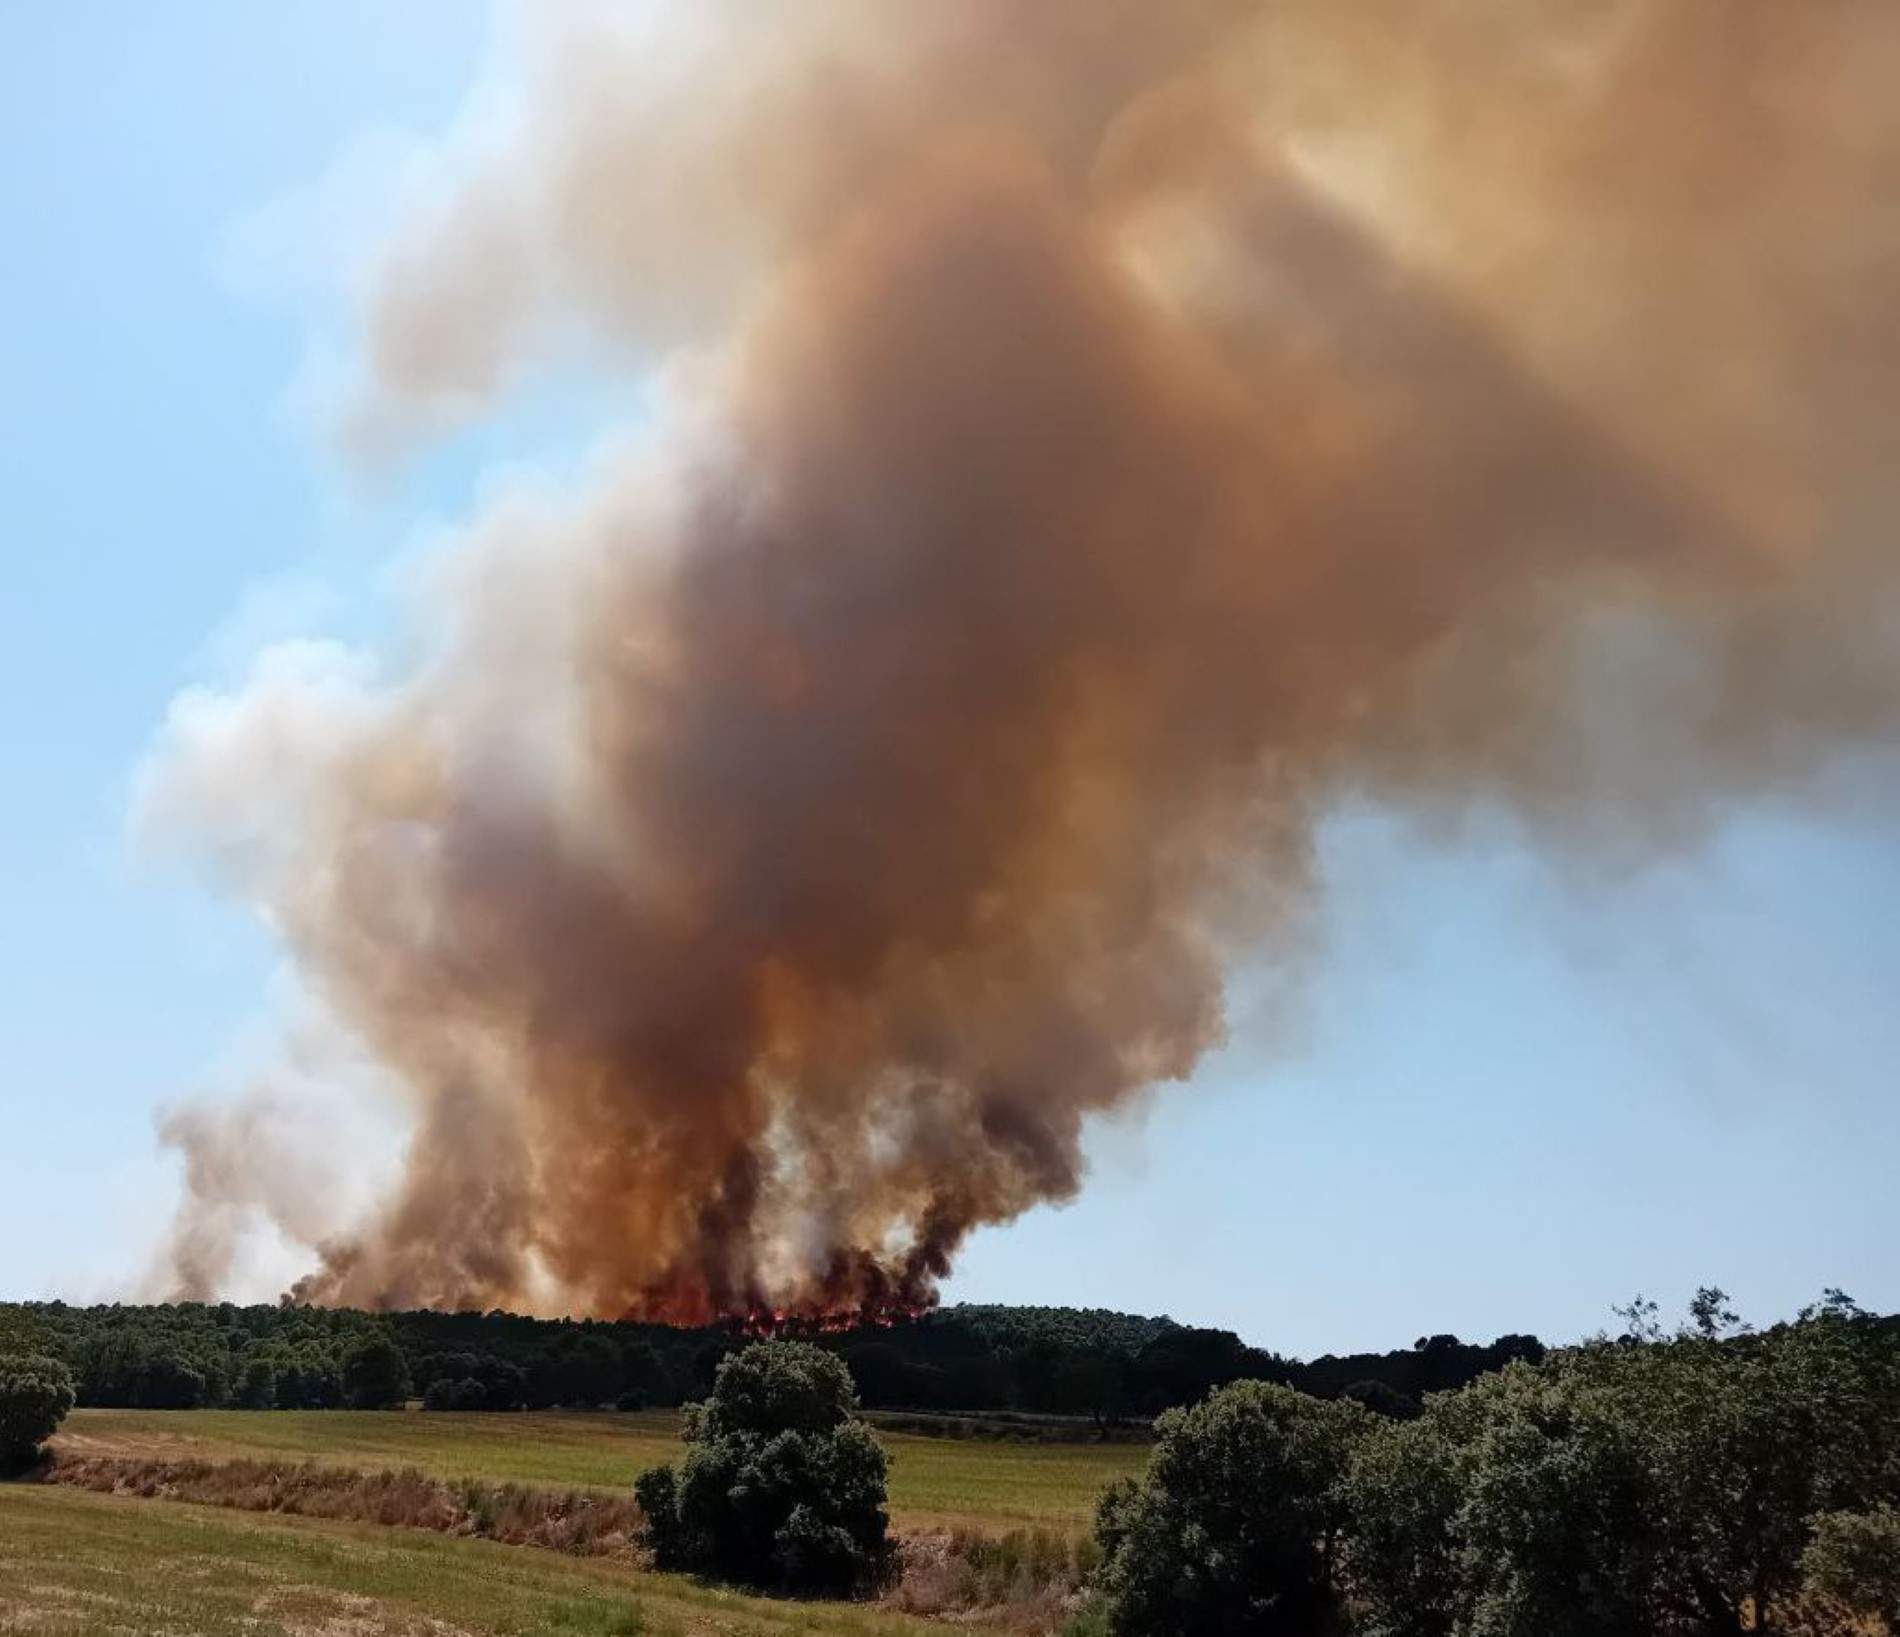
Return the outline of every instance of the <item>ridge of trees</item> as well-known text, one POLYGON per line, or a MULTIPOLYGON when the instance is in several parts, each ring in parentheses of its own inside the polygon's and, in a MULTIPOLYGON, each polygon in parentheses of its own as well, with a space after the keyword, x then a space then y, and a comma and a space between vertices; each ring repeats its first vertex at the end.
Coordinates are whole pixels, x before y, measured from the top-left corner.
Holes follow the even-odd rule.
MULTIPOLYGON (((35 1350, 60 1359, 72 1371, 80 1406, 296 1408, 375 1407, 419 1396, 429 1408, 481 1409, 672 1406, 705 1396, 720 1362, 748 1339, 737 1326, 682 1328, 632 1321, 538 1319, 504 1312, 390 1312, 224 1303, 74 1306, 52 1302, 0 1306, 0 1327, 31 1332, 35 1350)), ((1535 1336, 1511 1334, 1481 1345, 1438 1334, 1392 1351, 1295 1359, 1249 1345, 1233 1332, 1096 1309, 963 1304, 893 1324, 804 1337, 845 1360, 866 1408, 944 1413, 1003 1412, 1081 1418, 1099 1427, 1146 1418, 1237 1380, 1266 1380, 1324 1398, 1348 1398, 1392 1419, 1416 1416, 1426 1394, 1455 1389, 1515 1361, 1539 1362, 1547 1350, 1535 1336)))

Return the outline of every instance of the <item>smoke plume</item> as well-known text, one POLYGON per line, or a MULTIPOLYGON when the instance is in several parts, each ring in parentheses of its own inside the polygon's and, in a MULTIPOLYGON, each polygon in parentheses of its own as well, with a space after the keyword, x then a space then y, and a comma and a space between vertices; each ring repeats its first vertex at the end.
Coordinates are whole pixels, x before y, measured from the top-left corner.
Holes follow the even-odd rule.
MULTIPOLYGON (((657 408, 606 445, 581 483, 503 489, 424 576, 417 639, 398 668, 310 643, 271 655, 243 690, 181 698, 143 789, 147 818, 189 829, 283 938, 309 991, 399 1084, 414 1134, 399 1184, 367 1217, 318 1235, 306 1300, 657 1315, 852 1314, 927 1304, 966 1233, 1078 1189, 1084 1121, 1189 1073, 1223 1032, 1223 977, 1241 957, 1295 960, 1315 818, 1347 796, 1425 813, 1504 803, 1554 846, 1629 854, 1682 842, 1750 791, 1795 788, 1832 755, 1892 742, 1900 680, 1891 526, 1900 402, 1900 10, 1869 0, 1176 0, 970 0, 953 6, 706 0, 668 9, 535 5, 512 23, 517 95, 447 143, 436 178, 364 278, 353 437, 394 440, 480 413, 582 336, 598 366, 661 381, 657 408)), ((289 1155, 202 1111, 166 1131, 193 1159, 184 1227, 270 1194, 289 1155)))

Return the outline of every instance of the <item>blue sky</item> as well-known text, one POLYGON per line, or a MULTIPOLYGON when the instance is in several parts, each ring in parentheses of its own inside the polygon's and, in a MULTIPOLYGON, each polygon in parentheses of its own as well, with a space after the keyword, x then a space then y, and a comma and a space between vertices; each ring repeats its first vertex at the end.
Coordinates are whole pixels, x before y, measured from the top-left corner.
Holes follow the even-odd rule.
MULTIPOLYGON (((0 1205, 0 1295, 95 1297, 122 1293, 167 1218, 177 1179, 152 1138, 155 1108, 206 1086, 268 1013, 277 957, 262 933, 180 876, 130 855, 125 818, 132 776, 174 692, 307 623, 349 631, 377 620, 386 565, 441 521, 461 516, 497 463, 570 459, 591 428, 589 392, 557 388, 370 489, 343 481, 296 406, 309 348, 309 303, 285 298, 300 268, 253 266, 280 202, 355 154, 357 172, 451 119, 484 57, 486 18, 470 4, 325 0, 11 8, 0 14, 0 193, 8 229, 0 269, 0 636, 0 752, 5 770, 0 1117, 15 1153, 0 1205)), ((1707 847, 1628 875, 1580 874, 1529 854, 1501 821, 1431 838, 1375 813, 1338 814, 1325 831, 1321 952, 1288 995, 1238 974, 1233 1044, 1196 1078, 1094 1135, 1095 1177, 1080 1201, 978 1236, 949 1292, 952 1298, 1089 1303, 1222 1324, 1289 1352, 1401 1343, 1424 1331, 1581 1333, 1639 1287, 1678 1306, 1698 1281, 1720 1281, 1763 1317, 1839 1283, 1872 1307, 1900 1308, 1900 1114, 1894 1093, 1900 1061, 1900 832, 1889 773, 1860 767, 1833 781, 1825 807, 1764 804, 1736 813, 1707 847)))

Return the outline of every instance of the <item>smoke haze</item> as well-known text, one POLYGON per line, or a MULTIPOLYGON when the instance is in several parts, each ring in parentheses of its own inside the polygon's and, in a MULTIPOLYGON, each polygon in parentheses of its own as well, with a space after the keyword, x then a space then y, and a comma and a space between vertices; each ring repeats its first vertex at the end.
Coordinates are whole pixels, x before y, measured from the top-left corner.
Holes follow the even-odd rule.
POLYGON ((770 13, 734 0, 661 10, 523 7, 508 31, 519 95, 450 142, 436 188, 369 263, 347 437, 371 452, 485 410, 581 329, 598 357, 662 380, 659 412, 611 442, 572 490, 517 484, 470 521, 424 579, 414 654, 397 670, 321 643, 275 649, 241 690, 183 695, 143 779, 142 822, 190 838, 281 936, 310 995, 387 1073, 414 1131, 401 1179, 366 1215, 326 1223, 267 1102, 174 1112, 163 1135, 189 1157, 172 1286, 202 1296, 229 1274, 233 1212, 259 1206, 314 1258, 304 1300, 667 1316, 885 1311, 927 1304, 965 1234, 1078 1189, 1084 1120, 1188 1074, 1222 1035, 1224 975, 1242 958, 1297 962, 1315 820, 1349 795, 1420 813, 1504 802, 1553 846, 1636 855, 1693 838, 1728 801, 1803 781, 1835 754, 1892 741, 1900 683, 1891 522, 1900 349, 1900 14, 1885 5, 1764 0, 1254 0, 976 0, 952 8, 809 0, 770 13))

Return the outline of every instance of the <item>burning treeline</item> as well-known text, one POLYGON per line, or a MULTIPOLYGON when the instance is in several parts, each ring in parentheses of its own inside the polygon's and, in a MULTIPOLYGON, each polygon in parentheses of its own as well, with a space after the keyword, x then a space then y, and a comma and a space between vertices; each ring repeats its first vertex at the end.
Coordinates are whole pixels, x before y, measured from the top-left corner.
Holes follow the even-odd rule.
POLYGON ((1315 817, 1345 795, 1415 810, 1506 803, 1559 845, 1640 849, 1688 836, 1721 803, 1892 735, 1900 678, 1891 543, 1900 343, 1900 10, 1875 0, 1324 0, 727 4, 640 12, 534 5, 512 22, 521 93, 512 113, 468 122, 364 283, 358 438, 411 434, 481 410, 578 331, 601 361, 660 376, 659 403, 571 489, 505 488, 433 564, 406 669, 311 644, 267 654, 245 690, 183 697, 144 788, 148 815, 192 826, 283 937, 321 1014, 380 1066, 415 1131, 395 1190, 360 1221, 324 1223, 270 1108, 175 1116, 191 1186, 175 1243, 179 1289, 216 1288, 253 1209, 319 1254, 303 1299, 673 1316, 876 1313, 927 1304, 966 1232, 1077 1189, 1084 1118, 1188 1073, 1222 1031, 1223 975, 1242 954, 1292 960, 1315 817))

